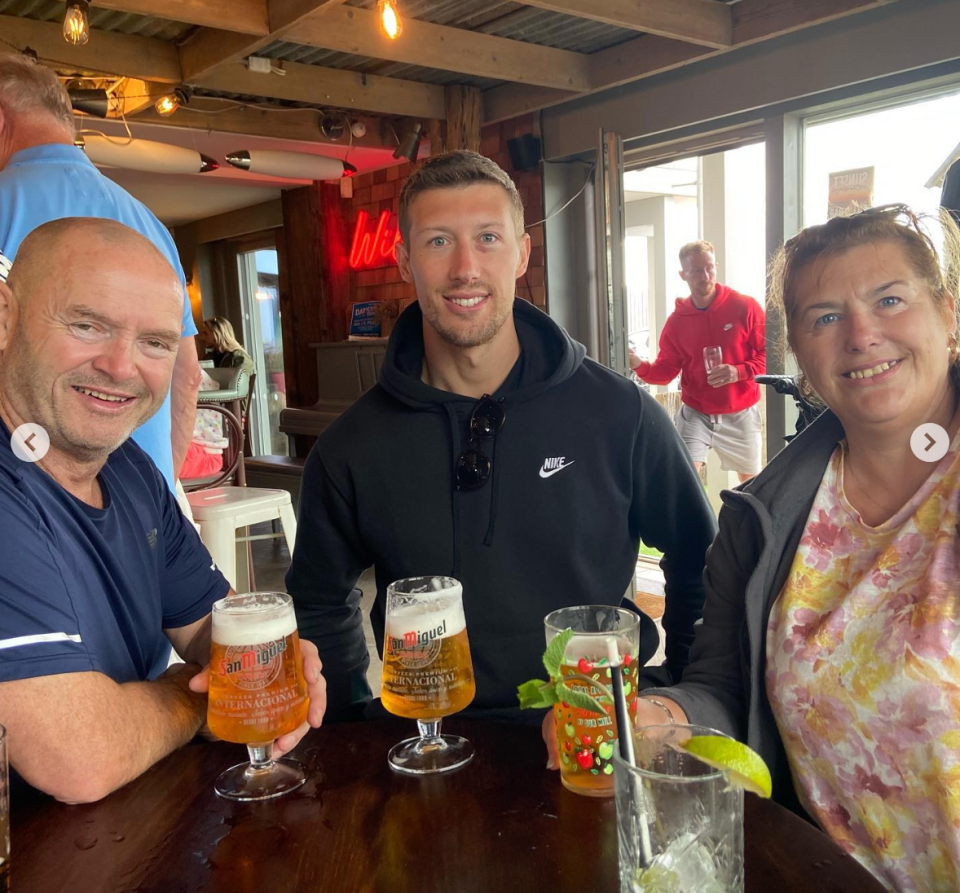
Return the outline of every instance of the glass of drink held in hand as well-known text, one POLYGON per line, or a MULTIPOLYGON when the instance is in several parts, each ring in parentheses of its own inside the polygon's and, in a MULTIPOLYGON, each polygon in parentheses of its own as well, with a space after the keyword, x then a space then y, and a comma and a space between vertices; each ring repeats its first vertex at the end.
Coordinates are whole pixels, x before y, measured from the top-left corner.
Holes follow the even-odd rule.
POLYGON ((722 348, 716 345, 703 347, 703 356, 705 368, 708 374, 714 369, 722 364, 722 348))
POLYGON ((560 775, 563 785, 573 792, 589 796, 611 796, 614 790, 612 756, 617 747, 619 733, 611 690, 613 685, 608 646, 609 640, 615 647, 621 665, 612 671, 622 673, 624 691, 631 720, 636 714, 640 619, 633 611, 602 605, 587 605, 560 609, 547 615, 544 620, 547 645, 568 628, 574 632, 565 649, 560 667, 561 677, 571 688, 590 695, 606 709, 605 715, 600 715, 560 700, 553 707, 560 760, 560 775))
POLYGON ((247 745, 251 761, 233 767, 221 774, 215 784, 216 793, 224 798, 247 801, 274 798, 297 788, 305 782, 304 768, 295 760, 271 758, 274 740, 295 730, 306 720, 309 703, 294 609, 290 596, 284 593, 260 592, 233 596, 215 602, 212 613, 212 640, 207 723, 211 732, 222 740, 247 745))
POLYGON ((420 737, 405 740, 390 749, 387 762, 398 772, 416 775, 448 771, 464 765, 474 756, 473 746, 462 737, 440 734, 441 718, 463 710, 475 697, 475 682, 462 602, 462 586, 457 580, 439 575, 404 579, 392 583, 387 590, 383 672, 381 698, 384 708, 394 715, 417 720, 420 737))

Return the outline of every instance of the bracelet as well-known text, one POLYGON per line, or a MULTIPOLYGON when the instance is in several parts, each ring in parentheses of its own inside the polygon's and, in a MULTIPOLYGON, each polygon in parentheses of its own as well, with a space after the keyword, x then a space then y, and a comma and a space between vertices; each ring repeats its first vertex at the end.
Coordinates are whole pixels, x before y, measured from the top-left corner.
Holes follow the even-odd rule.
POLYGON ((644 700, 645 700, 653 704, 662 710, 666 715, 670 724, 676 724, 676 721, 671 711, 664 702, 654 697, 644 696, 644 700))

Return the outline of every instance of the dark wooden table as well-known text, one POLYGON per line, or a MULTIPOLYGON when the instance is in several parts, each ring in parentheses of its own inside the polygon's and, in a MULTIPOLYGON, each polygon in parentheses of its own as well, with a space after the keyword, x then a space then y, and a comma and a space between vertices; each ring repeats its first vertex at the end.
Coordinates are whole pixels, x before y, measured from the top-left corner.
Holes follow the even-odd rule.
MULTIPOLYGON (((245 757, 245 749, 231 745, 194 743, 167 758, 142 777, 98 804, 67 807, 41 795, 23 796, 12 804, 12 893, 201 893, 271 893, 277 891, 348 893, 540 893, 616 893, 618 889, 614 800, 594 800, 565 791, 556 773, 545 770, 545 754, 538 729, 452 719, 443 725, 472 739, 478 752, 472 764, 450 775, 417 779, 394 774, 385 763, 388 748, 416 728, 412 722, 393 721, 334 725, 312 732, 297 749, 311 776, 304 787, 287 797, 255 804, 238 804, 216 798, 212 783, 221 770, 245 757)), ((748 794, 746 805, 746 893, 870 893, 883 887, 819 831, 778 806, 748 794)))

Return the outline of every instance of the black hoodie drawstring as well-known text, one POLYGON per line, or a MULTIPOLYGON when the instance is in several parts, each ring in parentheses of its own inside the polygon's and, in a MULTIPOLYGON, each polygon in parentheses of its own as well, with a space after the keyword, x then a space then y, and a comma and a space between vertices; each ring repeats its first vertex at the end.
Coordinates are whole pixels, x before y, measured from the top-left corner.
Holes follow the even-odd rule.
MULTIPOLYGON (((454 468, 454 477, 451 482, 452 490, 452 521, 453 543, 453 568, 451 576, 459 580, 460 568, 459 507, 459 491, 456 485, 456 468, 454 468)), ((454 403, 447 402, 442 405, 446 411, 452 434, 454 463, 461 452, 460 421, 456 413, 454 403)))
POLYGON ((483 541, 485 546, 490 546, 493 541, 497 512, 499 485, 498 465, 502 460, 503 455, 502 438, 498 436, 493 443, 493 459, 490 476, 491 491, 488 528, 483 541))

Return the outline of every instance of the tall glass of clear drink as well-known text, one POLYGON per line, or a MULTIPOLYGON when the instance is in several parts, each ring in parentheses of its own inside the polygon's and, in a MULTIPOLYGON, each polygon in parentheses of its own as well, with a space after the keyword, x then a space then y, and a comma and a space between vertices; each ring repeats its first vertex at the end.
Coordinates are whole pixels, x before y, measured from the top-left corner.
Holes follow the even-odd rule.
POLYGON ((602 605, 585 605, 560 609, 547 615, 544 620, 547 645, 565 629, 573 629, 574 635, 567 644, 561 666, 561 674, 570 687, 593 696, 605 709, 605 714, 599 715, 561 701, 553 706, 557 734, 561 782, 571 791, 589 796, 611 796, 613 792, 613 766, 611 759, 617 744, 619 732, 612 698, 606 694, 613 686, 607 643, 611 640, 616 647, 630 716, 635 715, 637 690, 640 618, 633 611, 602 605))
POLYGON ((442 576, 423 576, 396 581, 388 586, 381 699, 385 709, 398 716, 416 719, 420 737, 405 740, 393 747, 388 754, 389 765, 398 772, 416 775, 448 771, 464 765, 474 756, 473 746, 463 737, 439 734, 442 718, 464 709, 475 697, 475 682, 462 602, 462 586, 456 579, 442 576))
POLYGON ((212 640, 207 724, 212 733, 223 740, 247 745, 250 761, 227 769, 215 782, 216 794, 236 800, 260 800, 281 796, 306 782, 303 767, 292 759, 272 759, 273 740, 297 729, 306 719, 309 703, 294 609, 290 596, 284 593, 258 592, 229 597, 215 602, 212 613, 212 640))
POLYGON ((5 728, 0 724, 0 893, 8 893, 10 881, 10 839, 9 820, 10 816, 7 735, 5 728))
POLYGON ((692 736, 722 734, 709 728, 678 724, 647 726, 633 731, 635 767, 624 761, 618 751, 614 757, 621 893, 650 893, 668 890, 672 893, 743 893, 743 789, 729 784, 722 772, 717 771, 678 746, 692 736))

